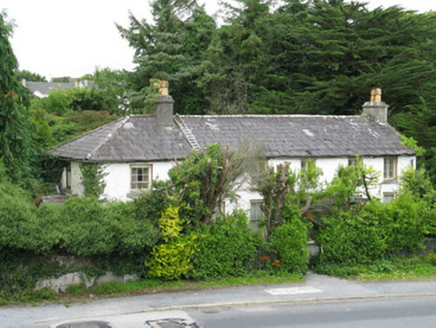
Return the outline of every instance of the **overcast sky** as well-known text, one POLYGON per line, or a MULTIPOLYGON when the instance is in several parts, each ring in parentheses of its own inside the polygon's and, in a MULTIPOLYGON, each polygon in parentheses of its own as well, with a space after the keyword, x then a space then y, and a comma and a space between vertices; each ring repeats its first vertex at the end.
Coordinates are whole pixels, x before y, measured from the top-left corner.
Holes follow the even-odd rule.
MULTIPOLYGON (((79 77, 85 74, 94 72, 96 67, 132 70, 133 49, 129 48, 127 41, 121 38, 115 23, 128 27, 129 23, 128 16, 130 11, 138 18, 150 18, 148 0, 0 0, 0 10, 6 9, 9 20, 14 20, 16 26, 14 34, 11 40, 14 52, 19 62, 20 68, 51 78, 64 76, 79 77)), ((398 5, 404 8, 421 12, 436 11, 436 0, 367 0, 370 9, 381 6, 386 7, 398 5)), ((199 1, 206 4, 206 9, 212 16, 218 9, 217 0, 199 1)))

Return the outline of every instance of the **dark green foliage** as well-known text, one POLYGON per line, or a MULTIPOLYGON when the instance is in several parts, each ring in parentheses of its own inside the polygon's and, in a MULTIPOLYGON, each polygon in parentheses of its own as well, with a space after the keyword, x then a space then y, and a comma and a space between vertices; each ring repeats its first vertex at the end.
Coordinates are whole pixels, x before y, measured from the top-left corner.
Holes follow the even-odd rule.
POLYGON ((130 15, 131 24, 129 29, 117 26, 123 37, 127 39, 135 51, 134 61, 137 65, 136 69, 129 77, 131 87, 134 91, 130 100, 130 108, 135 111, 144 111, 144 104, 149 96, 149 80, 154 79, 161 79, 170 81, 171 93, 176 102, 175 110, 180 113, 204 114, 205 101, 203 92, 196 83, 203 70, 201 66, 205 52, 208 47, 216 25, 214 21, 195 0, 170 1, 166 0, 155 0, 151 2, 154 25, 130 15))
POLYGON ((242 212, 236 212, 227 216, 222 216, 210 225, 200 225, 196 232, 198 236, 197 243, 198 248, 192 261, 194 266, 187 276, 196 280, 213 279, 229 276, 242 276, 252 271, 259 248, 264 242, 260 234, 251 230, 246 214, 242 212))
POLYGON ((171 182, 169 181, 153 181, 152 191, 149 193, 145 193, 134 199, 133 201, 135 205, 135 214, 137 218, 145 218, 157 226, 157 222, 166 208, 168 208, 173 201, 172 201, 174 194, 174 190, 171 186, 171 182))
POLYGON ((191 224, 195 226, 202 222, 209 224, 216 208, 224 199, 233 197, 235 192, 234 187, 240 183, 245 171, 247 160, 258 161, 257 154, 252 152, 254 149, 242 148, 236 151, 232 151, 217 144, 212 144, 206 149, 198 151, 193 150, 182 163, 180 163, 171 169, 168 173, 169 177, 175 188, 177 197, 180 204, 180 215, 191 224))
POLYGON ((3 251, 0 254, 0 306, 8 303, 12 301, 27 303, 41 302, 43 300, 52 300, 56 299, 56 295, 53 290, 46 288, 38 291, 34 291, 36 283, 39 279, 54 275, 60 272, 65 272, 57 262, 53 262, 48 265, 41 258, 37 257, 31 252, 19 251, 13 250, 3 251))
POLYGON ((26 70, 17 70, 15 73, 17 79, 20 84, 24 78, 26 81, 39 82, 47 82, 47 80, 42 76, 36 73, 31 72, 26 70))
MULTIPOLYGON (((427 210, 427 204, 422 201, 414 201, 413 197, 409 195, 401 195, 394 201, 392 201, 387 204, 379 205, 381 207, 385 206, 385 215, 379 217, 382 223, 386 234, 387 253, 393 255, 405 253, 411 254, 424 248, 423 244, 425 240, 425 234, 428 233, 428 223, 425 214, 427 210)), ((367 209, 375 215, 380 212, 378 208, 374 212, 371 206, 367 209)))
POLYGON ((308 240, 308 233, 306 225, 297 216, 281 225, 272 231, 269 241, 269 246, 271 257, 273 260, 271 268, 273 272, 278 272, 283 271, 291 273, 300 273, 304 274, 307 270, 307 266, 309 261, 309 257, 307 244, 308 240))
POLYGON ((405 110, 403 112, 399 113, 392 118, 392 121, 398 129, 408 137, 414 138, 418 145, 427 150, 420 154, 419 160, 421 165, 426 168, 433 184, 435 186, 436 178, 435 154, 434 150, 436 146, 436 113, 433 105, 432 109, 422 97, 419 104, 405 106, 405 110))
POLYGON ((322 248, 321 261, 340 263, 370 263, 375 260, 398 254, 412 254, 423 249, 423 244, 428 228, 428 222, 426 222, 426 206, 424 202, 415 202, 410 195, 400 195, 398 199, 394 200, 387 204, 376 201, 369 202, 360 212, 356 208, 346 212, 341 212, 334 216, 326 217, 322 220, 324 226, 316 231, 315 240, 322 248))
POLYGON ((264 214, 264 219, 268 237, 272 230, 282 224, 286 219, 290 220, 294 217, 307 212, 312 202, 320 197, 320 193, 317 189, 322 172, 319 168, 316 167, 316 162, 309 160, 306 165, 306 169, 299 172, 292 171, 288 164, 279 164, 276 171, 273 167, 266 167, 263 177, 259 181, 257 187, 263 198, 262 210, 264 214))
POLYGON ((82 256, 107 255, 121 253, 121 255, 131 255, 135 253, 142 252, 147 248, 152 246, 156 243, 159 234, 157 229, 146 219, 136 219, 134 204, 117 203, 105 205, 100 204, 95 198, 84 198, 82 197, 69 199, 61 208, 59 220, 62 224, 62 242, 59 247, 70 254, 74 254, 82 256))
POLYGON ((93 89, 75 87, 77 88, 57 89, 53 89, 47 97, 34 99, 32 105, 32 110, 44 109, 46 113, 61 116, 67 115, 71 111, 79 112, 88 110, 95 111, 101 111, 118 112, 119 110, 118 106, 119 102, 117 99, 117 95, 113 94, 110 90, 103 89, 103 90, 92 88, 93 89))
POLYGON ((16 58, 12 50, 9 40, 12 34, 13 26, 6 21, 6 14, 0 11, 0 159, 2 159, 5 166, 6 173, 11 179, 15 183, 29 187, 34 183, 35 172, 32 166, 36 155, 39 148, 39 144, 32 144, 34 139, 35 128, 24 105, 23 98, 25 93, 24 88, 17 80, 15 76, 15 71, 18 65, 16 58))
POLYGON ((8 248, 25 249, 34 249, 40 242, 40 235, 27 232, 25 232, 28 228, 32 226, 36 219, 36 209, 34 203, 31 201, 30 194, 22 189, 8 182, 2 182, 0 185, 0 251, 3 251, 8 248))
POLYGON ((60 77, 52 78, 52 82, 63 83, 69 83, 71 82, 71 78, 66 76, 64 77, 60 77))
MULTIPOLYGON (((207 52, 207 58, 204 62, 205 71, 202 80, 209 103, 209 111, 221 114, 232 114, 252 111, 251 106, 256 100, 258 94, 266 91, 264 83, 271 78, 274 69, 279 69, 279 63, 273 63, 268 52, 271 45, 269 41, 273 36, 271 30, 274 19, 269 11, 270 1, 258 0, 239 0, 236 7, 226 4, 227 10, 227 21, 228 25, 224 25, 216 31, 207 52)), ((271 112, 269 103, 267 113, 271 112)))
POLYGON ((321 257, 322 261, 337 263, 347 262, 352 263, 369 263, 374 260, 382 258, 386 253, 387 247, 385 239, 386 234, 378 216, 373 215, 377 213, 364 213, 360 212, 354 215, 351 211, 348 212, 342 212, 333 217, 328 217, 323 219, 324 228, 319 229, 315 237, 315 241, 322 249, 321 257))
MULTIPOLYGON (((118 70, 112 70, 108 68, 102 68, 104 69, 97 68, 93 74, 82 77, 82 79, 90 80, 94 82, 97 90, 101 92, 101 96, 105 98, 103 103, 109 107, 97 109, 111 110, 113 112, 117 112, 121 114, 128 108, 127 95, 128 86, 127 85, 127 72, 118 70)), ((90 109, 89 107, 84 109, 90 109)))
MULTIPOLYGON (((10 275, 12 280, 22 279, 17 288, 34 284, 36 278, 64 273, 68 272, 67 268, 54 268, 50 265, 53 270, 47 274, 49 268, 37 274, 38 270, 25 260, 19 261, 20 257, 25 254, 29 257, 41 257, 38 261, 42 264, 47 262, 52 253, 78 257, 90 257, 92 264, 84 267, 86 271, 93 270, 94 274, 110 270, 119 273, 136 273, 144 276, 143 259, 159 239, 159 230, 155 227, 154 220, 135 216, 139 211, 134 203, 117 203, 101 204, 94 198, 72 198, 63 205, 53 204, 41 204, 38 209, 32 201, 28 193, 8 182, 1 182, 0 187, 0 249, 2 256, 2 264, 11 268, 10 275), (35 270, 34 274, 29 274, 29 270, 35 270)), ((0 280, 8 278, 1 273, 0 280)))

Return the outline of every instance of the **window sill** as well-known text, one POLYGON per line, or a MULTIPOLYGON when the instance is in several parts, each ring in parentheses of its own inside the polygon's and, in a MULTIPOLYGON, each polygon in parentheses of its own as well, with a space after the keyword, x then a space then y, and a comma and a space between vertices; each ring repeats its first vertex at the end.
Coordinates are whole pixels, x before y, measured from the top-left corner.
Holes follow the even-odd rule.
POLYGON ((385 184, 395 184, 399 182, 398 178, 394 178, 392 179, 384 179, 382 183, 385 184))
POLYGON ((152 189, 145 189, 143 190, 132 191, 130 192, 125 196, 128 198, 133 199, 137 198, 142 195, 148 194, 151 190, 152 189))

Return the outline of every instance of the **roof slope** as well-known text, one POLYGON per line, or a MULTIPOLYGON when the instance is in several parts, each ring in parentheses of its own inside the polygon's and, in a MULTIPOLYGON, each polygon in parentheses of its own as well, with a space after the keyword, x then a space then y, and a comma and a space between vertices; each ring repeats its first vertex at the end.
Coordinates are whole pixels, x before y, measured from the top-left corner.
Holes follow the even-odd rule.
POLYGON ((399 155, 415 155, 412 150, 400 144, 399 134, 388 124, 382 124, 375 121, 369 121, 361 116, 330 116, 308 115, 233 115, 229 116, 181 116, 186 124, 190 127, 198 142, 203 147, 215 142, 232 147, 237 147, 240 142, 253 142, 263 144, 267 157, 330 157, 399 155))
MULTIPOLYGON (((263 145, 267 158, 288 157, 346 157, 357 156, 415 155, 412 150, 402 145, 398 134, 390 125, 367 120, 361 116, 316 116, 294 115, 243 115, 221 116, 180 116, 201 148, 216 142, 236 149, 240 143, 254 143, 263 145)), ((103 162, 118 162, 167 160, 184 158, 192 149, 185 133, 176 124, 170 128, 161 127, 155 115, 132 115, 120 119, 56 147, 52 152, 65 158, 103 162)))
POLYGON ((135 115, 133 116, 126 116, 95 130, 55 147, 52 153, 65 158, 81 160, 85 159, 97 162, 122 162, 139 161, 170 160, 175 158, 180 159, 185 157, 191 151, 191 147, 180 129, 175 126, 172 128, 165 128, 160 126, 155 115, 135 115))

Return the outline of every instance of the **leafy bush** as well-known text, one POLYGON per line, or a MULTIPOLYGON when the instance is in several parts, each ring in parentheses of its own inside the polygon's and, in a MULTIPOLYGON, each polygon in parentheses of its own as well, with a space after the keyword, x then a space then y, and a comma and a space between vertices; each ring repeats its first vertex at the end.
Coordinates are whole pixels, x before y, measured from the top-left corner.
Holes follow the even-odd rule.
POLYGON ((368 263, 376 259, 381 258, 386 251, 385 232, 381 224, 378 216, 368 212, 363 211, 353 215, 351 212, 341 212, 334 216, 327 217, 323 219, 324 227, 318 230, 315 236, 316 243, 322 247, 322 257, 324 261, 339 263, 347 262, 352 263, 368 263))
POLYGON ((411 195, 405 194, 387 204, 376 201, 371 201, 360 211, 353 213, 353 211, 344 212, 323 219, 324 227, 317 230, 316 237, 317 244, 323 246, 323 260, 339 263, 367 263, 394 255, 406 253, 410 254, 423 249, 423 244, 428 227, 425 215, 425 204, 420 201, 414 201, 411 195))
POLYGON ((181 234, 185 222, 179 216, 177 207, 169 206, 159 220, 159 226, 161 230, 163 238, 163 243, 154 246, 149 258, 146 260, 145 265, 149 270, 148 275, 153 278, 160 278, 168 280, 177 279, 186 274, 192 267, 191 259, 196 249, 195 242, 196 238, 195 234, 185 235, 181 234))
POLYGON ((194 279, 204 279, 219 278, 229 276, 240 276, 246 274, 251 271, 260 245, 262 244, 263 240, 260 234, 251 230, 246 214, 243 211, 235 212, 230 215, 220 217, 209 225, 202 224, 197 231, 200 236, 197 241, 198 250, 193 259, 193 267, 187 276, 194 279))
POLYGON ((134 199, 133 203, 135 207, 135 214, 138 219, 144 218, 148 220, 157 226, 158 221, 165 209, 168 208, 173 201, 174 190, 170 186, 171 181, 153 181, 153 188, 151 192, 142 194, 137 198, 134 199))
POLYGON ((273 272, 284 271, 291 273, 306 273, 309 259, 308 248, 307 249, 308 234, 306 226, 297 216, 293 220, 286 222, 273 230, 269 242, 269 246, 272 259, 273 257, 272 268, 273 272))
MULTIPOLYGON (((383 207, 386 213, 383 217, 382 223, 386 232, 386 237, 387 253, 393 255, 404 253, 413 253, 424 249, 425 234, 428 230, 428 223, 424 214, 426 210, 426 203, 422 201, 415 201, 411 195, 405 194, 399 196, 397 199, 387 204, 379 204, 378 206, 383 207)), ((372 208, 368 208, 368 210, 372 210, 372 208)))
POLYGON ((41 241, 40 236, 32 228, 37 228, 36 217, 36 209, 35 205, 32 201, 29 193, 5 180, 3 183, 0 183, 0 252, 7 248, 24 249, 28 250, 32 249, 36 250, 41 241))
POLYGON ((427 255, 426 253, 425 260, 426 262, 434 266, 436 266, 436 253, 428 253, 427 255))
POLYGON ((130 255, 151 247, 157 242, 159 235, 158 229, 152 225, 149 221, 143 219, 139 220, 135 217, 135 208, 133 204, 117 203, 110 203, 106 205, 101 204, 94 198, 79 197, 81 198, 70 198, 61 208, 60 214, 61 228, 63 241, 60 247, 70 254, 82 256, 93 256, 106 255, 117 253, 124 255, 130 255))

